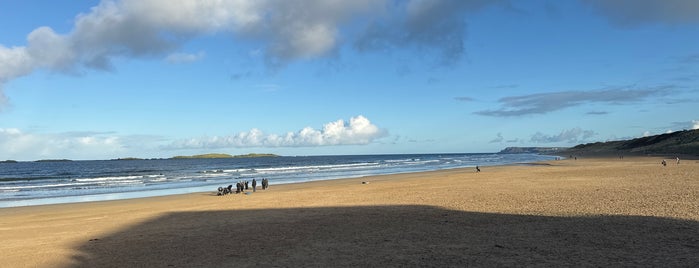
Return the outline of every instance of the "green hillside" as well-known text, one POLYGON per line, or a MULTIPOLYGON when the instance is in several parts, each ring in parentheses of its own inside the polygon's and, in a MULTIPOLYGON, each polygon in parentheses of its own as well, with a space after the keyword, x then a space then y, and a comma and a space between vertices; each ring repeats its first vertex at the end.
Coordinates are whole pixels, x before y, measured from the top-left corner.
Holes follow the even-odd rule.
POLYGON ((699 129, 695 130, 687 130, 652 136, 638 138, 629 140, 589 143, 576 146, 558 153, 560 155, 642 155, 686 155, 699 156, 699 129))

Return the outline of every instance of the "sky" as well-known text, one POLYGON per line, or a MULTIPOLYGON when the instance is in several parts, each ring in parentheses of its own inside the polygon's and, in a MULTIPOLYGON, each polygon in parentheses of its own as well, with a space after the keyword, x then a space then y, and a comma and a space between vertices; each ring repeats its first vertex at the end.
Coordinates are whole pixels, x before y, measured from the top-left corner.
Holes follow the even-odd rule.
POLYGON ((563 0, 559 1, 421 0, 243 0, 197 1, 175 0, 90 0, 86 1, 0 0, 0 160, 153 158, 206 153, 304 155, 450 153, 496 152, 510 146, 568 147, 583 143, 628 139, 699 127, 699 0, 563 0))

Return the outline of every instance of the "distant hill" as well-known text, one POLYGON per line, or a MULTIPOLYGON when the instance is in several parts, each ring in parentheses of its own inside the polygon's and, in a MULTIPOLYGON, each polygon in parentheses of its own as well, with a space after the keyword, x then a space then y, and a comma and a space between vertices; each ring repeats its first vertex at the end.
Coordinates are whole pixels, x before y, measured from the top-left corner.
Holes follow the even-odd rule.
POLYGON ((143 160, 142 158, 130 157, 124 157, 126 158, 122 158, 112 159, 113 160, 143 160))
POLYGON ((695 130, 690 130, 680 131, 652 136, 638 138, 629 140, 601 142, 582 144, 557 153, 559 155, 589 155, 593 156, 630 155, 686 155, 699 156, 699 129, 695 130))
POLYGON ((73 160, 65 159, 43 159, 41 160, 37 160, 33 162, 70 162, 73 160))
POLYGON ((559 151, 567 149, 566 147, 508 147, 497 153, 502 154, 517 154, 521 153, 540 154, 553 154, 559 152, 559 151))
POLYGON ((265 157, 278 157, 278 155, 272 154, 256 154, 254 153, 242 155, 236 155, 234 156, 229 154, 213 153, 209 153, 211 154, 206 154, 187 156, 176 156, 171 158, 174 159, 195 159, 216 158, 244 158, 265 157))

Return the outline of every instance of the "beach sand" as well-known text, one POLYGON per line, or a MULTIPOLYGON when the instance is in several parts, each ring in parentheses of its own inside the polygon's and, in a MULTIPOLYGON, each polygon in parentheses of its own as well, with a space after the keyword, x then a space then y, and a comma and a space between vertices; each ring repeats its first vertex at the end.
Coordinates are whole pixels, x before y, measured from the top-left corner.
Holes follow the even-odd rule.
POLYGON ((0 209, 0 259, 3 267, 188 267, 205 266, 363 267, 400 266, 457 267, 470 266, 672 266, 699 267, 699 161, 687 159, 677 166, 673 160, 665 167, 661 166, 661 158, 629 157, 624 159, 585 159, 552 161, 534 165, 483 167, 478 174, 472 169, 459 169, 285 185, 271 185, 270 189, 249 194, 215 196, 214 192, 138 199, 0 209))

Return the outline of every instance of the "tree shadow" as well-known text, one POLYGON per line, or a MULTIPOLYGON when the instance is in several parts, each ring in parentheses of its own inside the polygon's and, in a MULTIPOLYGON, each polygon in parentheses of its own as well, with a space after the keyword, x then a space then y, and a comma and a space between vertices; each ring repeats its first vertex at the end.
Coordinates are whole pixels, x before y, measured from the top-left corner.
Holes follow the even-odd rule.
POLYGON ((426 206, 371 206, 198 212, 182 212, 172 213, 102 237, 96 237, 79 246, 70 266, 91 267, 164 267, 225 266, 248 267, 258 266, 311 267, 349 267, 415 266, 442 267, 486 266, 673 266, 694 267, 699 265, 699 222, 652 217, 607 216, 591 217, 556 217, 464 212, 426 206))

